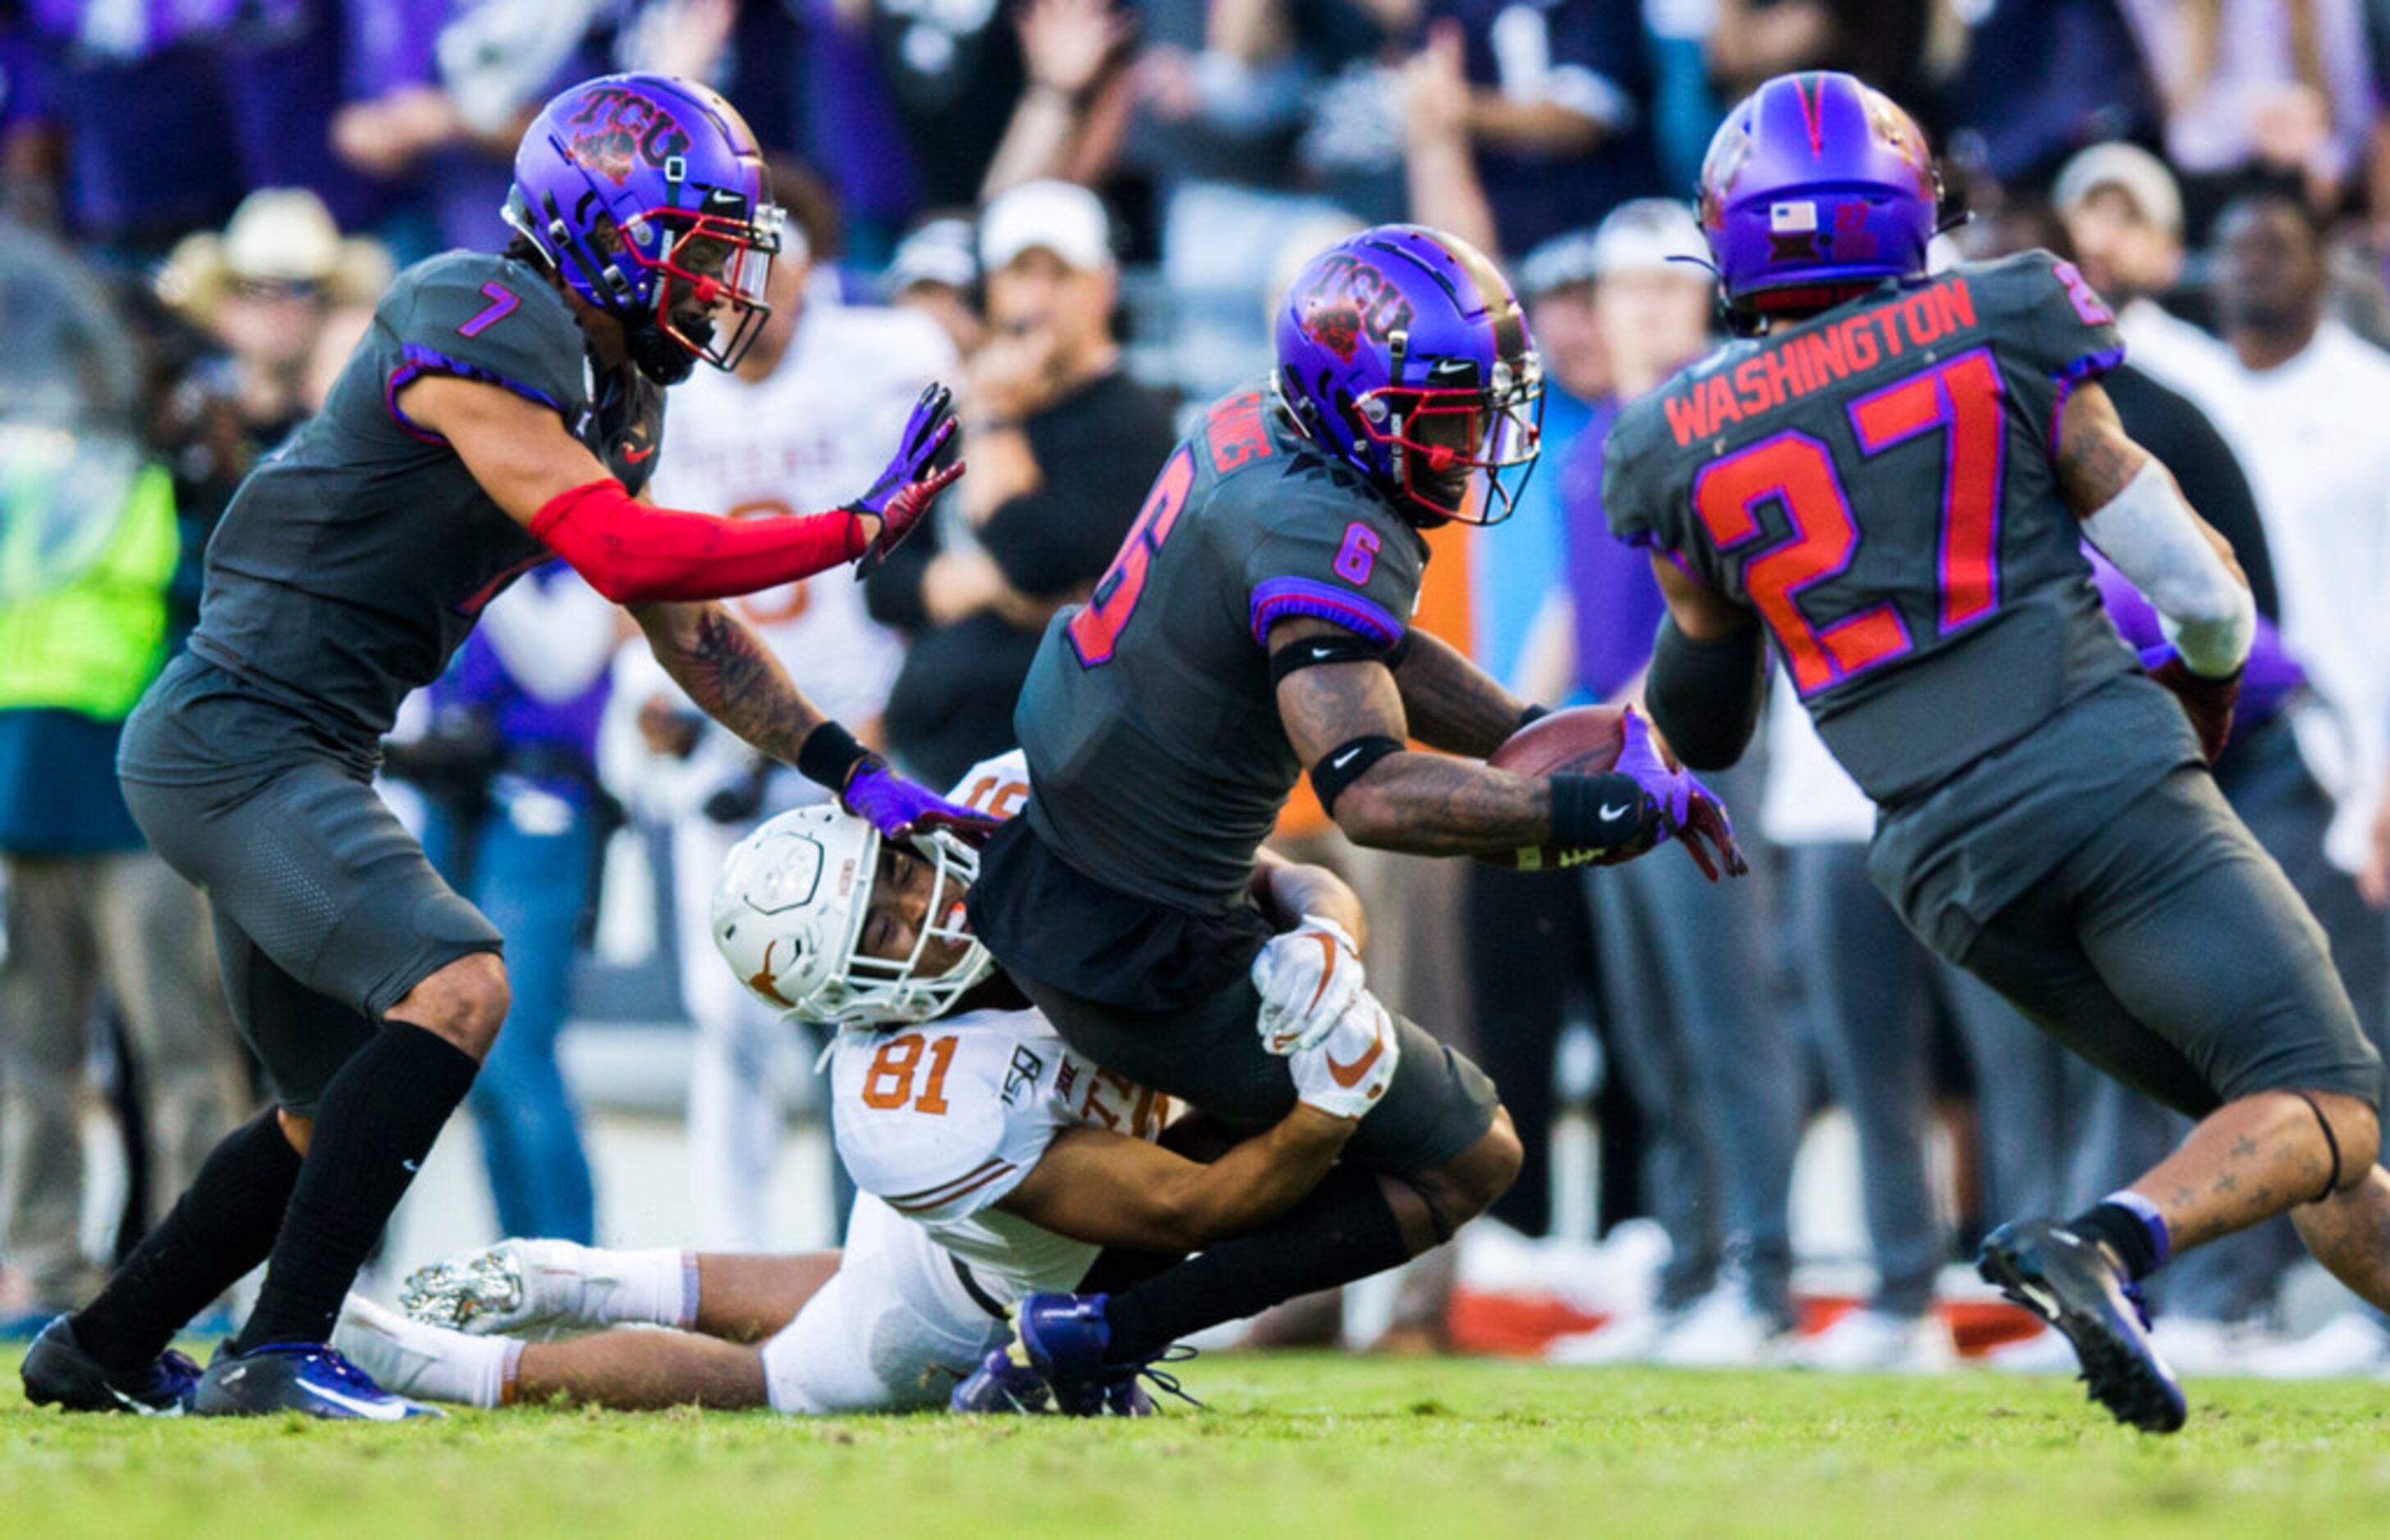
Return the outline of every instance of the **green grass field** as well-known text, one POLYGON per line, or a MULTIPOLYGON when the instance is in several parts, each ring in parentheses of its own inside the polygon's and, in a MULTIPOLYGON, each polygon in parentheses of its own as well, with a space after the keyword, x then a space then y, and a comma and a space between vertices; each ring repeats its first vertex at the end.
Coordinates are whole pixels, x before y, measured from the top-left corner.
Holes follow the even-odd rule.
POLYGON ((2191 1428, 2170 1440, 2130 1435, 2085 1405, 2073 1384, 1975 1374, 1927 1381, 1567 1369, 1484 1362, 1396 1362, 1285 1356, 1211 1358, 1189 1367, 1210 1406, 1138 1423, 871 1418, 807 1421, 751 1415, 512 1410, 413 1427, 67 1418, 24 1406, 10 1367, 0 1381, 0 1535, 540 1537, 743 1540, 747 1535, 1246 1537, 1818 1534, 1823 1535, 2377 1534, 2390 1509, 2390 1386, 2200 1386, 2191 1428))

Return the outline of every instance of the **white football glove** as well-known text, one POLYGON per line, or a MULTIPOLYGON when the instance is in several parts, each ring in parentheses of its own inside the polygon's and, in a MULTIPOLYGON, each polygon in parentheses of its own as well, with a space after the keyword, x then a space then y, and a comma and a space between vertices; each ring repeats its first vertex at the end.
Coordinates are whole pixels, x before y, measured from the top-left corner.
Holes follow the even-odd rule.
POLYGON ((1251 969, 1252 981, 1262 1000, 1256 1026, 1267 1053, 1282 1057, 1315 1046, 1330 1033, 1367 985, 1356 943, 1339 923, 1321 916, 1305 915, 1296 929, 1272 937, 1256 956, 1251 969))
POLYGON ((1400 1046, 1392 1017, 1374 996, 1364 992, 1315 1047, 1295 1050, 1289 1061, 1300 1100, 1333 1116, 1359 1119, 1380 1100, 1394 1079, 1400 1058, 1400 1046))

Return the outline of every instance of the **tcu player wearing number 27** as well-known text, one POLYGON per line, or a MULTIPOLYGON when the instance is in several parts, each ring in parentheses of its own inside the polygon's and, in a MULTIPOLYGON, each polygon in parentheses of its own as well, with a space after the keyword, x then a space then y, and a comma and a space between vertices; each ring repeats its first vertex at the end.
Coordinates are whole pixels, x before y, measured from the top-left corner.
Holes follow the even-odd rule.
MULTIPOLYGON (((1294 1101, 1286 1039, 1256 1036, 1256 1006, 1277 972, 1253 965, 1269 930, 1251 898, 1256 853, 1305 766, 1331 817, 1359 843, 1431 854, 1508 854, 1532 845, 1620 858, 1676 838, 1705 866, 1738 865, 1721 809, 1640 738, 1614 774, 1522 777, 1483 762, 1534 713, 1446 645, 1408 627, 1428 551, 1421 530, 1446 521, 1498 522, 1536 456, 1543 373, 1515 297, 1494 265, 1463 241, 1426 228, 1386 225, 1359 233, 1315 257, 1297 276, 1277 327, 1277 371, 1219 401, 1167 461, 1120 555, 1086 606, 1056 617, 1034 661, 1014 721, 1036 795, 989 845, 970 908, 976 932, 1074 1050, 1244 1128, 1266 1126, 1294 1101)), ((1384 1269, 1442 1241, 1509 1185, 1521 1149, 1482 1072, 1407 1021, 1397 1080, 1319 1190, 1272 1226, 1188 1263, 1165 1306, 1124 1311, 1116 1300, 1031 1301, 1023 1307, 1022 1355, 1056 1374, 1056 1398, 1071 1404, 1089 1366, 1113 1369, 1145 1361, 1225 1301, 1239 1314, 1384 1269)), ((1320 925, 1317 945, 1337 969, 1358 969, 1349 942, 1320 925)))
POLYGON ((1703 173, 1703 218, 1738 340, 1626 410, 1608 441, 1604 493, 1616 533, 1651 547, 1668 606, 1648 684, 1652 713, 1690 765, 1729 764, 1749 739, 1768 635, 1830 749, 1881 808, 1870 866, 1877 885, 1927 944, 1984 978, 2092 1064, 2203 1122, 2170 1159, 2072 1220, 2020 1219, 1986 1238, 1979 1270, 2073 1341, 2094 1397, 2136 1427, 2170 1431, 2187 1414, 2181 1390, 2149 1341, 2135 1284, 2171 1253, 2288 1211, 2326 1266, 2377 1305, 2390 1305, 2390 1175, 2375 1168, 2383 1066, 2360 1033, 2314 918, 2217 793, 2204 764, 2220 750, 2254 630, 2254 605, 2229 546, 2199 520, 2166 470, 2124 433, 2099 379, 2124 351, 2110 313, 2070 265, 2039 251, 1927 275, 1940 187, 1921 134, 1899 107, 1848 76, 1819 72, 1771 80, 1729 114, 1703 173), (2143 659, 2124 645, 2099 601, 2081 544, 2088 539, 2141 588, 2165 618, 2169 643, 2143 659))
POLYGON ((702 708, 767 754, 797 764, 894 833, 971 817, 897 778, 806 700, 744 626, 714 601, 875 556, 902 535, 957 469, 941 464, 951 428, 941 391, 926 392, 889 468, 853 502, 828 513, 733 523, 639 500, 662 443, 663 391, 703 362, 732 368, 768 313, 764 289, 780 234, 758 146, 739 114, 707 87, 658 75, 584 81, 548 102, 522 138, 506 213, 518 237, 506 253, 449 252, 411 268, 395 281, 317 415, 245 480, 210 545, 198 629, 128 722, 119 759, 128 803, 161 855, 211 895, 233 1014, 272 1079, 277 1107, 222 1142, 190 1187, 89 1306, 45 1328, 20 1368, 30 1401, 76 1409, 403 1418, 422 1409, 377 1387, 326 1345, 342 1294, 486 1054, 508 1007, 499 931, 444 883, 371 787, 400 700, 438 676, 487 603, 522 571, 559 556, 637 619, 658 658, 702 708), (269 1264, 256 1309, 204 1377, 166 1345, 192 1315, 262 1262, 269 1264))

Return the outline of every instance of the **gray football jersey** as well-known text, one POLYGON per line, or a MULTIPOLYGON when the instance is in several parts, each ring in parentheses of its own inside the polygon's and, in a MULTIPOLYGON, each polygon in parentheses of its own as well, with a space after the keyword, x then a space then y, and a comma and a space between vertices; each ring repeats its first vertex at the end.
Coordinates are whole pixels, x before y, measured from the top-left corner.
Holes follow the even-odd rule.
POLYGON ((484 607, 517 576, 552 555, 492 501, 446 442, 406 419, 399 393, 426 372, 486 381, 552 408, 634 494, 643 486, 662 443, 662 391, 627 367, 598 380, 581 330, 561 296, 533 268, 499 256, 452 251, 406 269, 392 285, 320 412, 256 468, 238 491, 206 551, 205 587, 191 651, 297 712, 344 745, 371 745, 389 730, 403 697, 437 677, 484 607))
POLYGON ((1060 613, 1043 636, 1014 720, 1036 792, 1026 814, 1036 832, 1074 867, 1111 888, 1194 912, 1224 912, 1247 903, 1254 857, 1303 770, 1279 718, 1264 644, 1272 623, 1296 615, 1324 618, 1384 648, 1400 640, 1415 607, 1427 551, 1424 540, 1361 475, 1325 456, 1297 430, 1266 381, 1219 400, 1165 464, 1120 553, 1086 605, 1060 613))
POLYGON ((1912 799, 2048 721, 2068 703, 2136 667, 2098 601, 2075 520, 2059 498, 2051 456, 2058 416, 2072 384, 2113 368, 2124 351, 2111 314, 2070 265, 2037 251, 1956 269, 1917 285, 1892 284, 1804 323, 1724 348, 1625 410, 1606 443, 1603 499, 1615 533, 1664 550, 1709 586, 1757 610, 1830 750, 1879 804, 1912 799))

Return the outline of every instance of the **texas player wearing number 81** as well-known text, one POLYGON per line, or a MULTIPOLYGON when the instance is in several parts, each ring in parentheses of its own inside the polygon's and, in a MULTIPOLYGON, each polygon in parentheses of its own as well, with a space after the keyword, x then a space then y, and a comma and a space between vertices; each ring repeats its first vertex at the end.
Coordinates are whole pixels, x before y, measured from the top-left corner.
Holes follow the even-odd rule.
POLYGON ((2325 1264, 2376 1304, 2390 1305, 2390 1177, 2375 1168, 2383 1065, 2361 1033, 2314 918, 2217 793, 2202 763, 2219 750, 2254 629, 2254 605, 2229 546, 2198 519, 2165 469, 2124 433, 2099 379, 2124 352, 2111 314, 2071 266, 2042 251, 1927 275, 1939 187, 1922 135, 1900 108, 1848 76, 1819 73, 1768 81, 1721 125, 1702 174, 1703 220, 1738 340, 1625 411, 1606 444, 1604 498, 1616 533, 1650 547, 1668 605, 1647 689, 1653 715, 1689 765, 1725 766, 1743 751, 1762 689, 1762 634, 1771 635, 1826 744, 1881 808, 1869 866, 1877 885, 1927 944, 1982 977, 2100 1069, 2203 1121, 2177 1154, 2079 1216, 2005 1225, 1985 1242, 1982 1273, 2074 1341, 2094 1396, 2135 1426, 2169 1431, 2185 1418, 2182 1392, 2149 1342, 2133 1286, 2169 1254, 2289 1210, 2325 1264), (2171 646, 2146 662, 2121 643, 2091 584, 2083 540, 2106 553, 2165 615, 2171 646))

